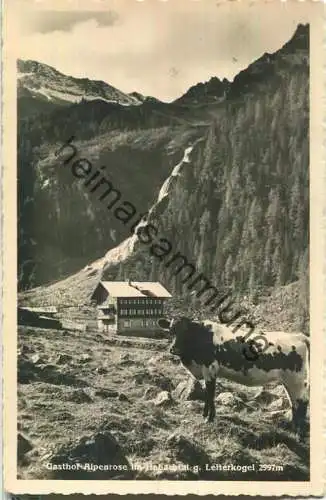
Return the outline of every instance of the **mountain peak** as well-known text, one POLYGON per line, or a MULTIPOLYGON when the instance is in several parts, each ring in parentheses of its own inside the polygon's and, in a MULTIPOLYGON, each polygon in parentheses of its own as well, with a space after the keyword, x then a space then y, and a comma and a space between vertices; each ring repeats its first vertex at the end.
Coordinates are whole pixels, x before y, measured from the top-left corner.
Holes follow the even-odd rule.
POLYGON ((215 76, 213 76, 206 82, 201 82, 189 88, 189 90, 174 102, 180 104, 190 104, 199 102, 204 103, 210 103, 219 102, 224 100, 227 90, 230 84, 230 82, 225 78, 222 80, 215 76))

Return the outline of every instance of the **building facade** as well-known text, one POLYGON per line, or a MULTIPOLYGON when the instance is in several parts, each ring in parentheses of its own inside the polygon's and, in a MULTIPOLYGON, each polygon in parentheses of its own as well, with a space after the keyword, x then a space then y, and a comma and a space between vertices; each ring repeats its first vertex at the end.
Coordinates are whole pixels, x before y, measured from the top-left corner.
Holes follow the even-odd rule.
POLYGON ((164 303, 172 296, 159 282, 117 282, 101 281, 96 288, 92 296, 93 301, 97 304, 97 324, 100 331, 111 333, 122 333, 130 335, 143 335, 147 336, 163 333, 157 323, 160 318, 164 317, 164 303))

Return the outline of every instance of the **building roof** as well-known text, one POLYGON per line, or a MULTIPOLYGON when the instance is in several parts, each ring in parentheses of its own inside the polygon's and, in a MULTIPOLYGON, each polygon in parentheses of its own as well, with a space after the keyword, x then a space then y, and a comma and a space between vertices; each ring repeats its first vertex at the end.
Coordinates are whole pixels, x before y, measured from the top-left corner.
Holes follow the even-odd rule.
POLYGON ((110 296, 117 297, 149 297, 168 298, 172 295, 158 282, 142 282, 114 281, 100 281, 100 284, 106 289, 110 296))

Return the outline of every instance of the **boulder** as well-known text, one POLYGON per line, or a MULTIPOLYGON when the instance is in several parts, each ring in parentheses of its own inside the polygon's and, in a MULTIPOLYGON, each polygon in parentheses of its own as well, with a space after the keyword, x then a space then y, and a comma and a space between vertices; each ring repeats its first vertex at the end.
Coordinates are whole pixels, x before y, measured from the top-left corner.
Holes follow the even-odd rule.
POLYGON ((30 357, 32 363, 36 364, 40 363, 44 363, 45 362, 44 359, 41 358, 40 354, 37 353, 33 355, 32 354, 31 359, 30 357))
POLYGON ((192 442, 187 438, 181 434, 177 432, 168 437, 166 446, 167 446, 177 460, 183 463, 191 465, 197 465, 201 466, 209 462, 209 458, 205 451, 201 447, 198 443, 192 442))
POLYGON ((17 350, 17 354, 18 356, 26 354, 30 354, 35 352, 35 350, 32 346, 25 344, 21 344, 17 350))
POLYGON ((274 421, 280 421, 288 423, 291 423, 292 421, 292 413, 291 409, 282 409, 280 410, 269 411, 268 413, 268 417, 274 419, 276 420, 274 421))
POLYGON ((280 410, 284 409, 285 405, 285 401, 283 398, 279 398, 275 400, 271 402, 271 403, 269 406, 269 410, 272 411, 280 410))
POLYGON ((95 396, 99 396, 103 398, 114 398, 119 397, 119 392, 115 390, 106 388, 100 388, 95 391, 95 396))
POLYGON ((71 362, 73 358, 72 357, 71 355, 65 354, 59 354, 55 360, 55 363, 58 364, 66 364, 71 362))
POLYGON ((156 386, 163 391, 172 391, 173 387, 172 381, 165 375, 156 371, 152 366, 149 370, 143 370, 136 373, 133 378, 135 384, 139 384, 143 385, 146 383, 156 386))
POLYGON ((28 359, 23 355, 22 355, 18 357, 18 383, 24 384, 28 384, 36 379, 37 371, 35 364, 28 359))
POLYGON ((156 373, 153 371, 150 372, 151 382, 154 384, 158 387, 163 391, 169 391, 173 390, 173 384, 171 380, 165 375, 161 373, 156 373))
POLYGON ((86 354, 82 354, 80 358, 80 362, 86 363, 85 362, 91 361, 92 357, 88 354, 84 353, 86 354))
POLYGON ((267 405, 271 403, 275 398, 271 392, 266 390, 265 388, 260 388, 258 392, 256 393, 252 399, 252 401, 254 401, 260 405, 267 405))
POLYGON ((23 461, 25 457, 25 454, 32 450, 33 446, 27 438, 20 432, 19 431, 17 438, 17 457, 19 462, 23 461))
POLYGON ((108 373, 108 370, 106 368, 102 367, 97 367, 95 370, 96 373, 100 375, 108 373))
POLYGON ((186 400, 195 401, 193 400, 205 401, 205 393, 203 387, 199 381, 190 377, 187 381, 180 382, 172 394, 174 399, 186 401, 186 400))
POLYGON ((39 365, 39 372, 46 373, 52 373, 57 371, 57 367, 53 364, 47 363, 43 363, 39 365))
POLYGON ((120 356, 120 363, 123 364, 128 364, 130 362, 130 358, 129 354, 125 353, 122 353, 120 356))
POLYGON ((159 393, 153 401, 153 402, 155 405, 156 406, 167 406, 171 401, 171 394, 167 391, 163 391, 159 393))
POLYGON ((56 420, 61 422, 70 421, 74 419, 74 417, 70 412, 66 411, 61 411, 56 414, 56 420))
POLYGON ((107 431, 83 437, 78 442, 71 442, 63 446, 47 460, 53 465, 58 465, 67 464, 71 466, 68 470, 55 470, 54 466, 48 474, 48 478, 59 480, 90 480, 125 479, 133 479, 134 474, 126 457, 122 449, 115 438, 110 432, 107 431), (90 464, 94 465, 90 470, 90 464))
POLYGON ((157 394, 158 394, 159 390, 157 387, 153 386, 150 386, 145 389, 143 397, 145 400, 149 400, 154 399, 157 394))
MULTIPOLYGON (((285 394, 283 386, 277 386, 269 389, 261 388, 255 395, 251 400, 259 405, 268 406, 281 399, 282 399, 284 406, 287 400, 285 394)), ((281 403, 275 403, 277 405, 281 403)))
POLYGON ((67 394, 66 399, 68 401, 74 402, 80 404, 86 403, 90 403, 92 402, 92 398, 82 389, 77 389, 67 394))
POLYGON ((76 377, 72 374, 63 372, 57 369, 59 368, 52 364, 47 364, 43 365, 39 365, 34 367, 37 368, 37 380, 56 385, 64 385, 78 387, 87 387, 89 383, 85 380, 81 380, 76 377))
POLYGON ((243 402, 232 393, 230 392, 223 392, 218 395, 215 402, 221 405, 234 407, 239 405, 240 402, 243 402))
POLYGON ((119 398, 118 396, 119 401, 129 402, 129 398, 123 393, 119 393, 119 398))
POLYGON ((185 408, 186 408, 190 411, 188 412, 196 412, 202 414, 203 410, 203 407, 202 402, 198 401, 185 401, 183 404, 185 408))

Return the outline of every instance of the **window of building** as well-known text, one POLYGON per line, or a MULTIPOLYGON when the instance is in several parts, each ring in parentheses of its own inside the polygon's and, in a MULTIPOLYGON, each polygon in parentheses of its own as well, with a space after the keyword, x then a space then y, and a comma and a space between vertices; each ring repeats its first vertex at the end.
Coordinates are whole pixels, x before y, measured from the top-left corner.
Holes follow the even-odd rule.
POLYGON ((129 320, 124 320, 124 327, 129 328, 130 328, 131 324, 131 321, 129 320))

